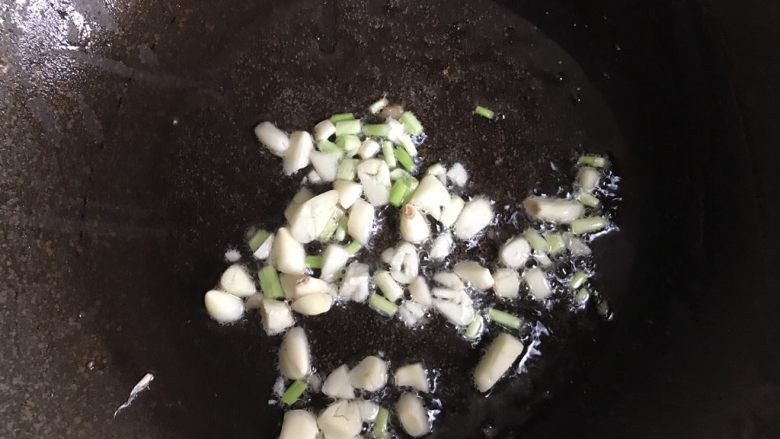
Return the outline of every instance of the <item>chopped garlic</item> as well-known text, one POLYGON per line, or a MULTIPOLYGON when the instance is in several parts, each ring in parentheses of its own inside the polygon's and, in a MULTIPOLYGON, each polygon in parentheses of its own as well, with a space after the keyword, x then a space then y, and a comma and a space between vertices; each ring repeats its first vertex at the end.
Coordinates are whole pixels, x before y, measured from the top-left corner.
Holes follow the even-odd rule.
POLYGON ((350 371, 350 383, 356 388, 372 392, 378 391, 384 387, 387 381, 387 366, 385 361, 375 356, 368 356, 363 359, 355 368, 350 371))
POLYGON ((289 330, 285 336, 279 349, 279 367, 282 374, 289 379, 301 379, 308 375, 311 369, 309 343, 303 328, 296 327, 289 330))
POLYGON ((424 393, 428 393, 430 391, 427 379, 427 374, 425 369, 420 362, 403 366, 397 369, 394 376, 395 385, 399 387, 410 387, 424 393))
POLYGON ((212 318, 218 322, 223 323, 233 322, 241 318, 244 312, 244 305, 240 297, 224 292, 216 290, 211 290, 206 293, 204 299, 205 306, 208 313, 212 318))

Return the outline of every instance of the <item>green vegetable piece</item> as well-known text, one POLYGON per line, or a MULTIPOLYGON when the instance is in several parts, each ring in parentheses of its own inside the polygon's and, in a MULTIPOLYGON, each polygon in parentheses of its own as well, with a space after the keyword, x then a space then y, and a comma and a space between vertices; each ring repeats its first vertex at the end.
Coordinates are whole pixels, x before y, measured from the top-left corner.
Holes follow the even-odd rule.
POLYGON ((369 307, 370 307, 379 313, 387 317, 391 317, 394 316, 398 309, 398 306, 379 294, 374 293, 369 296, 368 303, 369 307))
POLYGON ((478 105, 474 110, 474 114, 481 116, 488 119, 494 119, 495 115, 494 111, 491 110, 485 107, 481 106, 478 105))
POLYGON ((344 248, 347 252, 350 255, 354 255, 358 253, 364 247, 357 241, 352 241, 352 242, 345 246, 344 248))
POLYGON ((588 300, 589 296, 590 295, 588 289, 583 287, 583 288, 579 289, 575 295, 575 303, 579 305, 583 304, 584 303, 588 300))
POLYGON ((344 120, 335 123, 336 131, 336 136, 350 135, 358 135, 361 131, 361 122, 358 120, 344 120))
POLYGON ((577 196, 577 200, 582 204, 587 207, 595 208, 599 206, 600 200, 591 194, 584 192, 579 192, 577 196))
POLYGON ((352 120, 355 118, 353 113, 339 113, 335 114, 330 117, 330 121, 335 124, 339 122, 344 121, 352 120))
POLYGON ((596 155, 583 155, 578 159, 578 164, 591 166, 601 168, 606 167, 607 161, 604 157, 596 155))
POLYGON ((367 136, 374 137, 387 138, 391 130, 390 125, 386 124, 367 124, 363 126, 363 134, 367 136))
POLYGON ((325 139, 317 143, 318 148, 321 152, 328 153, 337 152, 341 152, 342 148, 335 143, 329 140, 325 139))
POLYGON ((270 234, 267 230, 261 229, 252 235, 252 236, 248 241, 248 245, 251 251, 254 252, 269 238, 270 234))
POLYGON ((288 387, 282 396, 282 402, 286 405, 291 405, 298 401, 307 389, 307 384, 300 380, 296 380, 288 387))
POLYGON ((382 154, 384 159, 386 163, 390 169, 395 168, 397 165, 396 158, 394 152, 392 143, 389 141, 385 141, 382 145, 382 154))
POLYGON ((573 276, 569 283, 569 287, 574 290, 580 287, 588 280, 588 276, 585 272, 581 271, 576 271, 573 276))
POLYGON ((311 256, 306 256, 305 259, 305 264, 308 268, 315 269, 321 269, 323 264, 323 257, 319 255, 315 255, 311 256))
POLYGON ((346 134, 337 136, 336 143, 340 150, 347 152, 353 151, 357 151, 361 143, 359 139, 356 135, 352 134, 346 134))
POLYGON ((343 211, 339 209, 336 209, 333 215, 328 222, 322 232, 318 239, 321 242, 326 242, 330 241, 333 237, 345 215, 343 211))
POLYGON ((284 293, 280 281, 278 273, 274 267, 270 265, 267 265, 258 272, 261 288, 266 298, 275 299, 280 299, 284 297, 284 293))
POLYGON ((556 255, 566 250, 566 244, 561 234, 557 233, 548 233, 543 236, 546 241, 551 255, 556 255))
POLYGON ((354 181, 356 174, 357 168, 359 161, 356 159, 351 159, 347 158, 342 160, 339 164, 337 169, 336 178, 341 180, 354 181))
POLYGON ((400 207, 406 197, 409 190, 407 185, 402 178, 401 180, 396 180, 391 189, 389 199, 389 204, 395 207, 400 207))
POLYGON ((406 111, 400 116, 399 121, 403 124, 406 131, 407 132, 412 135, 417 135, 421 134, 423 130, 423 126, 417 118, 412 112, 406 111))
POLYGON ((413 158, 409 154, 405 149, 401 148, 396 148, 394 153, 397 160, 408 172, 413 172, 415 166, 413 158))
POLYGON ((571 232, 575 234, 593 233, 605 229, 609 223, 603 216, 596 216, 594 217, 588 217, 575 220, 570 223, 571 232))
POLYGON ((533 250, 538 252, 545 253, 549 251, 549 245, 547 241, 543 238, 541 234, 533 229, 527 229, 523 234, 524 238, 528 241, 533 250))
POLYGON ((470 340, 476 339, 482 331, 484 323, 484 318, 480 315, 476 315, 472 320, 467 327, 465 334, 466 338, 470 340))
POLYGON ((519 329, 523 322, 522 318, 506 312, 492 308, 488 308, 488 316, 492 322, 494 322, 511 329, 519 329))
POLYGON ((384 408, 380 408, 375 419, 372 431, 373 439, 387 439, 388 437, 387 433, 389 422, 389 418, 390 414, 388 410, 384 408))

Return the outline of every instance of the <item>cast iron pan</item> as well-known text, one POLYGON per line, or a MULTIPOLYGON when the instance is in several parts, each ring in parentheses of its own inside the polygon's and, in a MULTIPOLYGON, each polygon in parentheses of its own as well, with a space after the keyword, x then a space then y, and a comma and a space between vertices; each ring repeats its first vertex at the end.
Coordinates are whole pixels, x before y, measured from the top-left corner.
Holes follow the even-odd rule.
MULTIPOLYGON (((610 310, 607 320, 592 306, 577 314, 524 302, 518 311, 549 329, 523 374, 487 400, 470 389, 469 374, 479 355, 436 318, 422 331, 412 333, 358 305, 302 321, 311 339, 317 368, 324 371, 381 350, 390 361, 421 360, 439 370, 441 414, 434 437, 557 437, 597 430, 615 409, 607 403, 636 384, 621 375, 620 351, 651 349, 628 339, 625 331, 655 332, 651 314, 667 307, 669 296, 658 289, 704 287, 680 283, 685 270, 717 270, 700 259, 707 241, 705 179, 699 157, 710 155, 711 143, 688 130, 690 124, 718 131, 718 139, 738 138, 721 120, 733 120, 728 105, 706 93, 720 88, 719 67, 704 41, 696 9, 678 6, 663 10, 593 5, 586 10, 564 5, 498 4, 490 1, 448 2, 361 1, 191 2, 184 4, 29 3, 8 9, 8 54, 4 59, 3 233, 8 250, 0 258, 5 280, 2 326, 10 341, 0 363, 13 384, 0 387, 7 437, 276 437, 283 412, 267 402, 276 376, 275 355, 279 339, 265 336, 254 313, 240 324, 222 327, 207 319, 201 300, 224 266, 223 251, 241 243, 246 227, 281 225, 283 209, 298 187, 300 177, 282 177, 278 159, 265 152, 251 135, 254 124, 268 119, 288 130, 310 126, 332 111, 360 109, 383 93, 419 113, 427 128, 425 163, 462 161, 471 172, 472 192, 487 194, 510 213, 531 190, 554 194, 573 178, 572 163, 581 151, 609 154, 621 179, 618 199, 610 201, 620 232, 596 241, 597 288, 610 310), (689 43, 666 54, 665 40, 628 39, 634 30, 650 30, 663 19, 689 43), (146 371, 156 374, 152 389, 114 419, 112 413, 146 371), (499 111, 501 120, 491 123, 469 114, 477 102, 499 111), (616 24, 606 11, 622 13, 626 23, 616 24), (557 408, 573 422, 556 422, 557 408), (707 114, 689 112, 711 103, 707 114), (696 82, 706 70, 714 80, 696 82)), ((479 252, 488 259, 511 230, 499 230, 479 252)), ((653 438, 653 429, 636 430, 627 422, 621 431, 653 438)), ((721 238, 721 251, 740 238, 738 232, 721 238)), ((648 351, 624 364, 638 370, 648 351)), ((732 186, 718 189, 722 196, 739 191, 732 186)), ((376 243, 379 249, 393 238, 385 236, 376 243)))

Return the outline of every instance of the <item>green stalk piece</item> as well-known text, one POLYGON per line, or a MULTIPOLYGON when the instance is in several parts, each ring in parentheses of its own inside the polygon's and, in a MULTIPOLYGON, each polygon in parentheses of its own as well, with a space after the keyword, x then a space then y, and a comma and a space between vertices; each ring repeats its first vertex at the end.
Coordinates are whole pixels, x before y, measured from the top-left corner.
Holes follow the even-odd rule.
POLYGON ((386 124, 367 124, 363 126, 363 135, 371 137, 388 138, 391 129, 390 125, 386 124))
POLYGON ((359 252, 363 247, 364 246, 357 241, 352 241, 352 242, 345 246, 344 248, 349 255, 353 255, 353 256, 359 252))
POLYGON ((317 143, 318 148, 321 152, 326 153, 341 152, 342 150, 337 144, 327 139, 325 139, 317 143))
POLYGON ((583 165, 591 166, 599 168, 602 168, 606 166, 607 162, 605 158, 601 156, 595 155, 583 155, 578 159, 578 164, 583 165))
POLYGON ((389 422, 389 418, 390 414, 388 410, 384 408, 380 408, 375 419, 372 431, 372 435, 373 439, 388 439, 388 433, 387 433, 389 422))
POLYGON ((307 389, 307 384, 300 380, 296 380, 288 387, 282 396, 282 402, 286 405, 292 405, 300 399, 307 389))
POLYGON ((526 229, 523 234, 524 238, 528 241, 533 250, 542 253, 547 253, 549 250, 549 244, 539 232, 533 229, 526 229))
POLYGON ((267 265, 258 272, 261 288, 265 297, 276 300, 284 298, 284 294, 278 273, 274 267, 270 265, 267 265))
POLYGON ((330 117, 330 121, 335 124, 342 121, 346 121, 355 119, 355 118, 353 113, 339 113, 335 114, 330 117))
POLYGON ((343 120, 335 123, 336 131, 336 136, 353 135, 358 135, 361 131, 361 122, 358 120, 343 120))
POLYGON ((271 233, 266 230, 260 229, 252 235, 252 236, 248 241, 248 245, 251 251, 254 252, 267 240, 271 233))
POLYGON ((492 308, 488 308, 488 316, 492 322, 494 322, 511 329, 519 329, 523 322, 522 318, 506 312, 492 308))
POLYGON ((589 297, 589 293, 588 289, 583 287, 584 288, 579 289, 575 295, 575 301, 579 306, 587 301, 589 297))
POLYGON ((609 222, 603 216, 596 216, 594 217, 588 217, 579 219, 572 221, 569 225, 573 234, 581 234, 597 232, 606 228, 609 222))
POLYGON ((581 271, 576 271, 573 276, 569 283, 569 287, 574 290, 579 288, 588 280, 588 276, 585 272, 581 271))
POLYGON ((382 154, 387 166, 391 169, 395 168, 397 165, 396 157, 395 156, 392 143, 389 141, 385 141, 382 145, 382 154))
POLYGON ((345 134, 337 136, 336 140, 336 144, 339 148, 339 150, 346 152, 355 151, 359 148, 361 143, 357 135, 353 134, 345 134))
POLYGON ((560 253, 566 250, 566 244, 564 240, 562 235, 558 233, 548 233, 543 236, 546 241, 551 255, 555 255, 560 253))
POLYGON ((404 126, 406 132, 412 135, 417 135, 421 134, 423 130, 423 126, 417 118, 412 112, 406 111, 400 116, 399 120, 404 126))
POLYGON ((387 317, 393 317, 398 310, 398 306, 379 294, 374 293, 369 296, 368 303, 369 307, 370 307, 379 313, 387 317))
POLYGON ((465 334, 466 338, 470 340, 476 339, 482 331, 484 324, 484 318, 480 315, 476 315, 472 320, 467 327, 465 334))
POLYGON ((413 172, 415 166, 414 161, 410 154, 406 150, 402 148, 396 148, 394 152, 395 156, 397 160, 403 167, 405 169, 409 172, 413 172))
POLYGON ((491 120, 495 118, 495 112, 485 107, 481 106, 478 105, 474 110, 474 114, 478 115, 491 120))
POLYGON ((577 200, 582 204, 587 207, 595 208, 600 205, 600 200, 591 194, 586 192, 580 192, 577 196, 577 200))
POLYGON ((314 255, 310 256, 306 256, 305 259, 305 264, 308 268, 315 269, 321 269, 323 264, 323 257, 320 255, 314 255))

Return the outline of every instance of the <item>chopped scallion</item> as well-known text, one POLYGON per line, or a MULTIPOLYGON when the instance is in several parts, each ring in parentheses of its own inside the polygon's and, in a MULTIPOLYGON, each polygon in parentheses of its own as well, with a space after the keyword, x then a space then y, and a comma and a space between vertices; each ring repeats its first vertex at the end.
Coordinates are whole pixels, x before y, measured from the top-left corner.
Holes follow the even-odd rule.
POLYGON ((267 265, 258 272, 258 277, 260 281, 261 288, 266 298, 273 299, 280 299, 284 297, 284 294, 278 273, 274 267, 270 265, 267 265))
POLYGON ((308 268, 315 269, 321 269, 323 265, 323 257, 320 255, 314 255, 310 256, 306 256, 305 259, 305 264, 308 268))
POLYGON ((578 201, 585 206, 593 208, 598 207, 600 203, 600 200, 591 194, 586 192, 579 192, 577 196, 578 201))
POLYGON ((480 315, 476 315, 469 324, 466 330, 465 335, 467 339, 472 340, 478 337, 482 330, 484 323, 484 318, 480 315))
POLYGON ((354 151, 356 152, 359 148, 361 144, 360 140, 356 135, 352 134, 345 134, 337 137, 336 142, 337 146, 342 150, 346 152, 354 151))
POLYGON ((380 408, 375 419, 372 431, 373 439, 387 439, 388 435, 387 434, 389 419, 390 414, 388 410, 384 408, 380 408))
POLYGON ((527 229, 523 234, 524 238, 528 241, 530 245, 534 250, 538 252, 545 253, 549 250, 549 245, 539 232, 533 229, 527 229))
POLYGON ((383 97, 370 105, 369 108, 370 113, 375 114, 376 114, 384 108, 389 104, 389 100, 385 97, 383 97))
POLYGON ((582 286, 587 280, 589 276, 585 272, 581 271, 576 271, 569 283, 569 287, 575 290, 582 286))
POLYGON ((409 155, 413 157, 417 156, 418 152, 416 147, 411 139, 408 135, 403 135, 398 138, 398 143, 400 143, 403 148, 407 151, 409 155))
POLYGON ((392 205, 396 207, 400 207, 407 196, 409 191, 409 188, 404 179, 400 179, 395 181, 390 191, 389 202, 392 205))
POLYGON ((344 217, 343 211, 339 209, 336 209, 333 215, 328 222, 318 238, 320 242, 326 242, 330 241, 344 217))
POLYGON ((607 227, 608 223, 606 219, 600 216, 590 217, 578 219, 571 222, 570 223, 571 232, 575 234, 580 234, 596 232, 602 230, 607 227))
POLYGON ((361 122, 358 120, 344 120, 335 123, 336 129, 336 136, 342 136, 348 134, 353 134, 355 135, 361 133, 361 122))
POLYGON ((364 247, 357 241, 352 241, 352 242, 345 246, 344 248, 347 252, 348 254, 353 255, 357 254, 364 247))
POLYGON ((588 300, 589 296, 589 292, 586 288, 582 287, 584 288, 579 289, 575 295, 575 303, 579 304, 583 304, 584 303, 588 300))
POLYGON ((547 233, 543 236, 547 243, 549 250, 548 250, 551 255, 556 255, 566 250, 566 244, 561 234, 557 233, 547 233))
POLYGON ((393 144, 389 141, 385 141, 382 145, 382 151, 383 157, 385 161, 389 168, 396 168, 397 164, 393 149, 393 144))
POLYGON ((417 118, 412 112, 406 111, 400 116, 399 121, 403 124, 405 129, 409 134, 414 135, 419 135, 423 130, 423 126, 417 118))
POLYGON ((370 307, 379 313, 388 317, 394 316, 398 309, 398 306, 379 294, 374 293, 369 296, 368 303, 370 307))
POLYGON ((409 189, 406 196, 404 200, 404 204, 406 204, 411 198, 417 188, 419 184, 419 181, 415 178, 411 176, 409 176, 404 178, 409 189))
POLYGON ((481 106, 477 105, 474 110, 474 114, 481 116, 488 119, 494 119, 495 115, 495 112, 485 107, 481 106))
POLYGON ((321 152, 328 153, 337 152, 341 152, 342 150, 337 144, 327 139, 325 139, 317 143, 318 148, 321 152))
POLYGON ((390 125, 386 124, 367 124, 363 126, 363 134, 367 136, 374 137, 388 138, 391 129, 390 125))
POLYGON ((282 396, 282 402, 286 405, 291 405, 298 401, 307 389, 307 384, 300 380, 296 380, 288 387, 282 396))
POLYGON ((340 163, 337 169, 336 179, 351 181, 355 179, 358 163, 359 161, 356 159, 343 159, 340 163))
POLYGON ((252 235, 252 236, 248 241, 248 245, 251 251, 253 252, 257 251, 260 246, 267 240, 270 234, 267 230, 261 229, 252 235))
POLYGON ((334 123, 334 124, 338 122, 343 121, 353 120, 354 118, 354 114, 352 113, 339 113, 335 114, 330 117, 330 121, 334 123))
POLYGON ((607 162, 605 158, 597 155, 583 155, 578 159, 578 164, 582 165, 586 165, 596 167, 605 167, 607 162))
POLYGON ((519 329, 523 322, 522 318, 506 312, 492 308, 488 308, 488 316, 492 322, 495 322, 505 327, 512 329, 519 329))
POLYGON ((400 168, 396 168, 391 171, 390 174, 391 181, 396 181, 400 179, 407 178, 413 178, 410 173, 400 168))
POLYGON ((409 172, 413 172, 415 166, 414 161, 407 151, 401 148, 395 148, 395 156, 399 163, 409 172))

